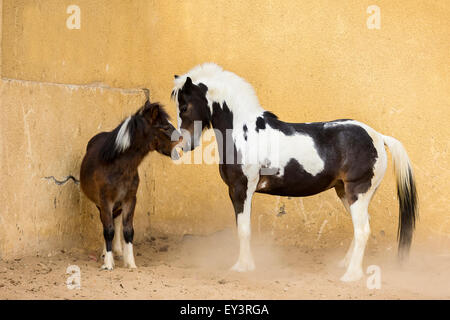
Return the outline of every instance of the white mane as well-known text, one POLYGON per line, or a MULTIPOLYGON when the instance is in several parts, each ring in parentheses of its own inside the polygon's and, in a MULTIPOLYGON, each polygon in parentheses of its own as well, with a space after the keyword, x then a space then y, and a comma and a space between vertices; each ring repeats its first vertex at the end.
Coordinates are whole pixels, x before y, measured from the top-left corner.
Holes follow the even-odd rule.
POLYGON ((202 83, 206 85, 208 89, 206 97, 208 101, 208 106, 212 109, 212 102, 218 102, 222 108, 224 100, 235 116, 239 117, 244 114, 259 114, 264 111, 259 102, 255 92, 252 86, 242 78, 232 72, 223 70, 223 68, 213 63, 205 63, 195 67, 185 74, 179 77, 174 80, 174 98, 176 103, 178 102, 177 97, 178 92, 183 86, 187 78, 190 77, 195 85, 202 83))

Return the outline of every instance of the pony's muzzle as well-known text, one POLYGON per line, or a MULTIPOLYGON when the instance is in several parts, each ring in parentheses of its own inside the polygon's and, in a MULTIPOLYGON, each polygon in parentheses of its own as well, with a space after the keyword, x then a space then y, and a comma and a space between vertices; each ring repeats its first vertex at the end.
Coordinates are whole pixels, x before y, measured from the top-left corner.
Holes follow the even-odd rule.
POLYGON ((178 160, 181 158, 182 154, 182 148, 183 136, 181 135, 180 134, 177 141, 173 141, 171 155, 172 160, 178 160))

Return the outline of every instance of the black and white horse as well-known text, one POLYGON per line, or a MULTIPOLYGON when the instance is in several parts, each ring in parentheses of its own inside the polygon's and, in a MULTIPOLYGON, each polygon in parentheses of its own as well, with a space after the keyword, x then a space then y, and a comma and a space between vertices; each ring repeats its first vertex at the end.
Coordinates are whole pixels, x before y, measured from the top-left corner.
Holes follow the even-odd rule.
POLYGON ((338 120, 327 122, 303 123, 289 123, 281 121, 272 113, 262 109, 252 86, 240 77, 211 62, 197 66, 182 76, 175 76, 172 98, 176 101, 178 110, 178 127, 184 133, 183 150, 190 151, 197 146, 204 128, 213 127, 218 141, 220 160, 219 168, 222 179, 229 186, 229 194, 235 211, 240 242, 240 251, 238 260, 232 269, 238 271, 249 271, 255 268, 250 247, 251 226, 250 221, 252 196, 256 192, 282 196, 300 197, 313 195, 334 187, 337 194, 352 218, 354 229, 354 237, 348 252, 340 264, 348 268, 341 281, 354 281, 363 277, 362 262, 366 243, 370 233, 368 206, 386 171, 387 163, 386 145, 392 154, 397 180, 397 188, 400 208, 398 233, 400 257, 408 255, 417 216, 417 197, 412 168, 405 149, 397 139, 380 134, 365 124, 352 120, 338 120))

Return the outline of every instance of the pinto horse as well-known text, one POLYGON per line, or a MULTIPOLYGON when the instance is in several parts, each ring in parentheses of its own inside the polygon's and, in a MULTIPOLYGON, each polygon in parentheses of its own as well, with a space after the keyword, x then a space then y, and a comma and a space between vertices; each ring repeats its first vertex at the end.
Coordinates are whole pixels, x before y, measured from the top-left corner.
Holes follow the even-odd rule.
POLYGON ((128 117, 118 126, 114 130, 97 134, 88 142, 86 153, 81 164, 80 181, 82 190, 89 199, 96 204, 100 214, 105 242, 104 251, 104 262, 102 269, 112 270, 114 266, 113 249, 115 254, 119 256, 123 255, 124 266, 130 268, 136 268, 132 245, 134 233, 133 224, 133 219, 136 202, 136 195, 139 184, 138 166, 149 152, 155 150, 163 155, 170 156, 177 142, 172 141, 172 134, 177 131, 169 121, 169 117, 161 105, 157 103, 150 103, 147 91, 147 101, 135 114, 128 117), (123 227, 123 244, 121 239, 123 227))
POLYGON ((404 258, 408 254, 418 213, 416 188, 412 168, 405 149, 398 140, 381 134, 363 123, 352 120, 340 120, 310 123, 289 123, 281 121, 272 113, 262 108, 252 86, 240 77, 212 63, 206 63, 195 67, 183 76, 175 76, 172 97, 177 104, 178 116, 178 127, 183 133, 182 150, 191 151, 198 145, 203 130, 212 126, 216 135, 220 160, 219 169, 221 177, 228 186, 236 217, 240 248, 238 260, 232 269, 239 272, 253 270, 255 266, 250 249, 251 226, 250 221, 252 196, 255 192, 282 196, 301 197, 314 195, 333 187, 352 218, 354 233, 353 241, 345 257, 339 264, 347 268, 345 274, 341 277, 341 281, 355 281, 363 277, 362 262, 365 248, 370 232, 368 206, 385 173, 387 166, 386 145, 391 152, 395 169, 399 202, 399 225, 398 230, 399 256, 404 258))

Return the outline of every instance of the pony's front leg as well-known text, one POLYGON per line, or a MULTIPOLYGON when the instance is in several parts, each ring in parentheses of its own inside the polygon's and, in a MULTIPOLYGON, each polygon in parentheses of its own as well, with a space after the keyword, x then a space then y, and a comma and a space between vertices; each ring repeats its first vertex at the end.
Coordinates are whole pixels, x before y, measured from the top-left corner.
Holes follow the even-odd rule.
POLYGON ((230 196, 232 200, 235 211, 238 233, 240 244, 240 251, 238 260, 232 268, 232 270, 240 272, 251 271, 255 269, 255 265, 251 251, 250 243, 251 235, 251 211, 252 197, 255 191, 259 174, 258 177, 247 177, 247 184, 240 184, 230 187, 230 196))
POLYGON ((105 200, 100 209, 100 215, 101 221, 103 225, 103 233, 105 242, 104 263, 101 268, 107 270, 112 270, 114 267, 114 260, 112 252, 112 243, 114 236, 115 231, 114 226, 112 214, 110 206, 105 200))
POLYGON ((123 205, 123 209, 122 213, 123 217, 123 237, 124 241, 123 248, 123 260, 125 268, 133 268, 131 269, 137 268, 135 262, 133 248, 133 242, 134 234, 133 221, 134 213, 136 202, 136 197, 134 196, 123 205))

